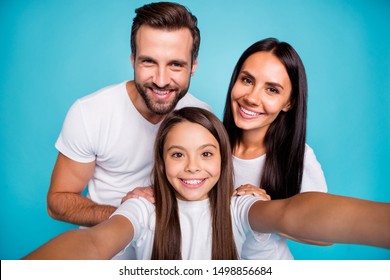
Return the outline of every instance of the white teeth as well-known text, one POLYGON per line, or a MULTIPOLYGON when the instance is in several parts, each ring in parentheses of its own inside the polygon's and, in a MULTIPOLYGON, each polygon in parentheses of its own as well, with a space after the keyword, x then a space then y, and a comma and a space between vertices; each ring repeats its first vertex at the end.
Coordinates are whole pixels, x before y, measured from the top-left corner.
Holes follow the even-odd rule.
POLYGON ((197 179, 199 180, 192 179, 194 180, 183 180, 183 181, 185 184, 194 185, 198 184, 202 182, 202 180, 197 179))
POLYGON ((159 95, 165 95, 169 93, 169 91, 165 90, 166 91, 158 90, 154 90, 155 93, 159 95))
POLYGON ((240 109, 246 114, 250 115, 251 116, 256 116, 261 114, 259 113, 253 112, 246 109, 240 106, 240 109))

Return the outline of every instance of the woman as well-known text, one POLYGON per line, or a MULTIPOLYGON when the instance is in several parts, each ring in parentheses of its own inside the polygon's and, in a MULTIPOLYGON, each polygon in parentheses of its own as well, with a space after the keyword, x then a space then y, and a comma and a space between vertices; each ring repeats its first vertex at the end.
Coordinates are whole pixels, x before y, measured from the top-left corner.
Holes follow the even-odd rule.
MULTIPOLYGON (((255 43, 243 52, 234 69, 228 90, 225 107, 223 122, 228 133, 232 148, 235 177, 235 185, 238 194, 253 193, 259 192, 258 188, 263 188, 272 199, 278 199, 290 197, 301 192, 312 191, 326 192, 327 188, 325 179, 321 168, 312 149, 306 143, 307 82, 304 66, 298 54, 289 44, 273 38, 268 38, 255 43)), ((292 259, 293 257, 287 245, 286 239, 278 235, 266 236, 260 235, 244 244, 243 259, 292 259)), ((297 240, 301 242, 323 245, 309 240, 297 240)))

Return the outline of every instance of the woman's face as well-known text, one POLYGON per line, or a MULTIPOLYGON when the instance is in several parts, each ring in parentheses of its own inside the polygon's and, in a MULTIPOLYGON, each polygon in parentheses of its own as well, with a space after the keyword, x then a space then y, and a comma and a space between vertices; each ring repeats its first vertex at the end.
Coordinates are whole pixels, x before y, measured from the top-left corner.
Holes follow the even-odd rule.
POLYGON ((210 132, 200 125, 188 122, 183 122, 176 125, 168 132, 163 149, 163 155, 167 179, 171 184, 175 190, 177 198, 190 201, 203 200, 207 198, 209 192, 219 180, 221 168, 221 161, 220 148, 218 142, 210 132))
POLYGON ((281 111, 287 111, 290 109, 291 83, 287 72, 284 66, 276 56, 268 52, 257 52, 248 57, 241 69, 237 79, 232 89, 231 98, 232 109, 234 120, 237 126, 245 131, 252 130, 262 132, 264 136, 270 125, 277 117, 281 111))

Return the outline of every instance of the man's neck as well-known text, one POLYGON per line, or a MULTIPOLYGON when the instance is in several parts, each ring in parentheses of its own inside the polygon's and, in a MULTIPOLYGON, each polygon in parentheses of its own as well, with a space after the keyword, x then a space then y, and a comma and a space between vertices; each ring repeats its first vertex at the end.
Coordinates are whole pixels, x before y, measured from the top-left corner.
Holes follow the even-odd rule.
POLYGON ((153 124, 156 124, 162 121, 165 117, 165 115, 159 115, 155 113, 150 111, 148 107, 146 105, 144 100, 138 92, 135 86, 134 81, 128 81, 126 84, 126 90, 130 99, 134 106, 141 115, 149 122, 153 124))

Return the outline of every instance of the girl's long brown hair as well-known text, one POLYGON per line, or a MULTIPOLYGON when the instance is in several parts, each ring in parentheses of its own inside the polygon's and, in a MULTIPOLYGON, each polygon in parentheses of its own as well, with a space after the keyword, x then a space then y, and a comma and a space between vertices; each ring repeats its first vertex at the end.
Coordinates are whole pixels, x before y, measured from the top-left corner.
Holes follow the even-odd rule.
POLYGON ((208 111, 200 108, 187 107, 173 112, 167 116, 161 125, 157 135, 154 150, 154 165, 153 174, 154 188, 156 203, 156 222, 152 258, 161 260, 168 259, 181 259, 181 232, 180 227, 179 212, 174 190, 168 181, 166 176, 163 155, 163 148, 168 133, 176 124, 184 122, 189 122, 198 124, 206 128, 216 139, 220 145, 221 161, 221 173, 220 178, 216 184, 209 193, 210 207, 212 222, 212 259, 237 259, 238 257, 233 235, 230 207, 230 203, 233 190, 233 170, 231 156, 231 150, 227 134, 223 125, 218 118, 208 111))

